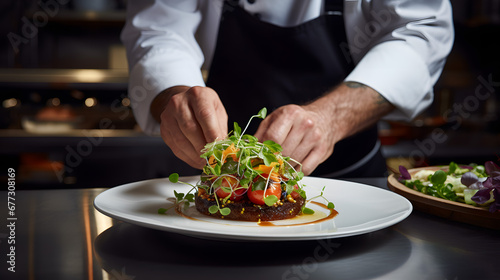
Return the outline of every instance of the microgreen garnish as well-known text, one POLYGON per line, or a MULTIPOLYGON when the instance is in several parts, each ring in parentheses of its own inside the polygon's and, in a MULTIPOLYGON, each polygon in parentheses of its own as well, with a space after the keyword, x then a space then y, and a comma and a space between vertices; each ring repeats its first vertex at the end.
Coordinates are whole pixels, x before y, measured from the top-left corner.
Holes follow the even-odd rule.
MULTIPOLYGON (((327 208, 330 209, 334 209, 335 207, 335 205, 326 198, 323 194, 326 187, 325 185, 322 189, 322 190, 319 195, 313 197, 307 200, 306 202, 309 202, 317 198, 323 198, 327 203, 327 208)), ((305 207, 306 204, 304 204, 304 205, 302 208, 302 213, 305 214, 312 214, 316 213, 312 209, 305 207)))
POLYGON ((271 206, 275 204, 278 200, 277 196, 273 195, 269 195, 264 198, 265 203, 267 206, 271 206))
POLYGON ((169 175, 169 181, 173 183, 177 183, 179 178, 179 177, 178 173, 173 173, 169 175))
MULTIPOLYGON (((245 128, 241 134, 238 138, 241 138, 241 135, 244 135, 251 122, 252 119, 256 117, 263 119, 267 116, 267 108, 264 107, 259 111, 257 115, 253 115, 249 120, 245 128)), ((235 132, 237 126, 239 127, 237 123, 235 121, 235 132)))
POLYGON ((302 213, 305 214, 311 215, 315 213, 315 211, 311 209, 304 206, 302 209, 302 213))
MULTIPOLYGON (((269 173, 274 172, 278 173, 288 180, 282 182, 286 187, 287 193, 291 193, 294 185, 297 185, 304 175, 300 170, 296 170, 290 163, 291 159, 280 154, 282 146, 270 140, 259 142, 257 138, 251 135, 245 134, 245 132, 254 118, 264 119, 267 114, 267 108, 262 108, 257 114, 252 116, 242 132, 240 125, 235 122, 233 131, 227 138, 215 141, 207 144, 202 151, 201 157, 205 159, 207 163, 203 170, 205 176, 217 178, 217 177, 228 174, 233 174, 236 181, 233 186, 247 189, 252 181, 259 176, 263 177, 262 173, 269 173), (265 165, 267 169, 264 171, 258 166, 265 165)), ((278 200, 276 196, 264 196, 266 205, 274 205, 278 200)), ((214 194, 220 183, 220 180, 214 180, 209 189, 209 194, 214 194)), ((227 188, 223 191, 234 193, 237 189, 227 188)), ((215 212, 215 207, 211 209, 215 212)), ((221 210, 218 205, 218 210, 221 210)))
MULTIPOLYGON (((192 188, 187 194, 174 192, 174 206, 182 203, 187 206, 194 201, 194 194, 190 193, 195 189, 202 190, 215 199, 215 203, 208 208, 209 213, 214 214, 219 213, 223 216, 229 215, 231 211, 226 205, 238 197, 248 192, 251 186, 252 191, 263 190, 262 203, 270 207, 279 203, 279 195, 268 194, 269 186, 278 184, 288 195, 296 191, 302 198, 306 199, 306 194, 300 182, 305 174, 301 171, 302 165, 298 162, 289 157, 281 156, 282 146, 270 140, 261 142, 254 136, 245 133, 253 118, 265 119, 268 109, 262 108, 257 114, 252 116, 243 130, 235 121, 233 131, 226 137, 207 144, 201 151, 201 158, 206 160, 200 182, 196 186, 180 181, 178 173, 174 173, 169 176, 170 182, 190 185, 192 188), (271 177, 274 178, 271 183, 271 177)), ((305 214, 314 214, 313 210, 303 206, 301 211, 305 214)), ((328 208, 333 209, 334 205, 325 198, 322 193, 314 198, 323 197, 328 203, 328 208)), ((170 209, 160 208, 157 213, 165 213, 170 209)), ((270 192, 276 189, 274 185, 270 192)))
POLYGON ((174 205, 168 208, 159 208, 158 211, 159 214, 166 214, 168 210, 178 205, 183 204, 186 209, 192 201, 193 203, 194 201, 194 194, 190 193, 194 190, 196 190, 197 187, 191 184, 185 182, 179 181, 179 177, 178 173, 173 173, 169 175, 169 181, 173 183, 180 183, 188 185, 192 187, 186 194, 182 193, 178 193, 178 192, 174 190, 174 194, 175 198, 173 199, 174 205))

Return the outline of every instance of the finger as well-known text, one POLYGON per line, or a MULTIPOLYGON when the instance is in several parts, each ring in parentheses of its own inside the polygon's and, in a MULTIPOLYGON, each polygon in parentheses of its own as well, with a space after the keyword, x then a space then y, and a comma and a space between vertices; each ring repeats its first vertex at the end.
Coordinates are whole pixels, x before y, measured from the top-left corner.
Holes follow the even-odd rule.
POLYGON ((308 147, 301 151, 297 152, 301 154, 307 152, 307 154, 302 160, 303 172, 309 174, 313 172, 316 167, 330 157, 333 152, 333 143, 330 148, 329 144, 324 141, 317 142, 313 142, 319 135, 311 133, 306 135, 306 136, 303 140, 303 144, 300 145, 300 147, 308 147), (311 143, 317 143, 312 145, 311 143))
POLYGON ((161 115, 161 135, 164 141, 178 157, 192 166, 197 166, 201 162, 200 159, 201 150, 204 144, 203 138, 200 133, 196 133, 196 128, 190 128, 184 123, 188 123, 193 126, 197 125, 192 120, 190 110, 183 107, 178 107, 178 110, 167 108, 161 115), (172 114, 171 113, 175 111, 177 112, 172 114))
POLYGON ((274 112, 263 121, 262 121, 257 130, 255 135, 260 141, 271 140, 281 145, 282 145, 288 136, 293 125, 293 121, 285 115, 278 112, 275 115, 274 112))
POLYGON ((217 109, 217 119, 219 123, 219 128, 221 132, 222 136, 222 137, 226 137, 228 134, 228 116, 226 111, 222 103, 220 104, 221 108, 219 109, 217 109))
POLYGON ((194 113, 193 115, 192 111, 189 117, 185 116, 174 119, 177 121, 176 127, 180 128, 180 133, 186 138, 182 140, 191 144, 192 148, 190 152, 186 152, 190 155, 196 154, 199 158, 199 156, 206 143, 206 141, 200 126, 194 117, 194 113))
POLYGON ((296 120, 290 132, 282 145, 283 149, 283 154, 290 156, 296 160, 301 161, 307 156, 310 151, 315 145, 318 138, 314 139, 314 137, 308 137, 313 133, 311 132, 314 127, 314 123, 310 119, 306 118, 300 120, 296 120))
POLYGON ((310 175, 318 166, 318 165, 324 161, 323 156, 323 152, 319 149, 313 149, 306 157, 302 162, 302 172, 306 175, 310 175))
POLYGON ((172 97, 166 108, 161 115, 162 126, 169 130, 175 131, 175 133, 180 133, 180 135, 173 134, 174 137, 189 141, 191 143, 195 150, 199 152, 203 148, 206 143, 205 139, 194 113, 193 110, 187 101, 185 96, 179 94, 172 97))
POLYGON ((163 129, 161 130, 161 134, 162 138, 176 156, 191 166, 195 168, 202 168, 204 164, 204 160, 200 158, 200 153, 196 151, 195 147, 191 143, 182 133, 178 127, 174 126, 169 126, 169 130, 163 129))
POLYGON ((261 141, 263 141, 264 134, 268 129, 269 122, 267 121, 269 118, 269 116, 261 122, 258 127, 256 132, 255 132, 254 136, 261 141))
POLYGON ((200 98, 194 97, 193 104, 192 108, 196 119, 199 124, 203 134, 206 142, 211 142, 217 139, 224 139, 227 135, 227 114, 218 96, 214 93, 210 93, 211 95, 208 100, 204 97, 205 98, 200 98))

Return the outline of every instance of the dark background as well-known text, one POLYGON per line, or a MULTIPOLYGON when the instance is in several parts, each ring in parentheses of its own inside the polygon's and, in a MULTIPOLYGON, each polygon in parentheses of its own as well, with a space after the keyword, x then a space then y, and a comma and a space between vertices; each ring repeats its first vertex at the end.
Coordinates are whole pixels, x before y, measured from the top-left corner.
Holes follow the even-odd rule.
MULTIPOLYGON (((166 176, 172 172, 178 172, 183 175, 193 175, 199 173, 175 158, 159 137, 145 136, 137 126, 127 99, 127 65, 119 35, 125 19, 125 1, 44 1, 1 1, 0 6, 0 162, 1 176, 5 176, 8 167, 16 168, 18 188, 55 188, 108 187, 133 181, 166 176), (63 132, 34 132, 27 127, 29 123, 40 126, 46 123, 36 121, 41 109, 68 109, 73 117, 67 124, 74 128, 63 132), (92 69, 92 73, 82 71, 92 69)), ((481 162, 500 159, 500 99, 497 95, 500 85, 500 47, 498 41, 500 33, 500 0, 454 0, 455 43, 442 75, 435 87, 435 101, 430 108, 411 122, 380 122, 380 135, 389 170, 402 164, 408 167, 443 164, 455 161, 462 163, 481 162)))

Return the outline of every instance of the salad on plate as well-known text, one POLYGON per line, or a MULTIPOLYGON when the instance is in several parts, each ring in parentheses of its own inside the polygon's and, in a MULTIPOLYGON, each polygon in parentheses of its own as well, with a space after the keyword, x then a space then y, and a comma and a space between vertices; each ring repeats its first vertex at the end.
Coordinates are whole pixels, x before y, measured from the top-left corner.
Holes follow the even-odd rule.
POLYGON ((399 166, 399 171, 400 175, 398 179, 401 183, 410 188, 428 195, 452 201, 461 202, 470 205, 486 208, 492 213, 500 212, 500 167, 492 161, 488 161, 483 165, 471 164, 462 166, 452 161, 449 165, 438 170, 423 169, 412 175, 404 166, 399 166))
MULTIPOLYGON (((261 142, 254 136, 245 134, 246 129, 253 118, 265 119, 267 112, 265 107, 258 114, 251 117, 243 132, 238 124, 234 122, 234 130, 224 139, 219 139, 207 144, 201 152, 201 157, 206 160, 199 182, 195 185, 191 185, 192 189, 186 193, 178 193, 174 191, 174 206, 183 206, 188 207, 193 201, 199 213, 217 218, 247 221, 268 221, 286 219, 302 214, 313 214, 314 210, 306 207, 307 202, 319 197, 326 201, 326 208, 334 209, 334 204, 323 197, 323 192, 316 196, 308 199, 301 180, 305 176, 301 171, 300 163, 281 154, 282 148, 279 144, 269 140, 261 142)), ((169 176, 169 180, 174 183, 184 183, 179 180, 179 175, 175 173, 169 176)), ((157 212, 164 213, 169 209, 162 208, 157 212)))

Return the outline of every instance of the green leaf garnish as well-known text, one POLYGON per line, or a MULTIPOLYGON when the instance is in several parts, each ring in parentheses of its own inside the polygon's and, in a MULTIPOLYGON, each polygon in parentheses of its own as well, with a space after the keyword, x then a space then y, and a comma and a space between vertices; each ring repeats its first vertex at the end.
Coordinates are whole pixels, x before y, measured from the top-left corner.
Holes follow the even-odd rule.
POLYGON ((212 214, 214 214, 218 212, 219 211, 219 207, 217 205, 213 205, 209 207, 208 211, 212 214))
POLYGON ((249 186, 250 180, 248 178, 244 178, 240 180, 240 185, 247 188, 249 186))
POLYGON ((268 166, 270 166, 272 163, 277 161, 277 159, 275 155, 273 154, 263 154, 261 155, 264 161, 264 164, 268 166))
MULTIPOLYGON (((257 115, 253 115, 250 119, 245 128, 241 134, 244 135, 248 127, 251 122, 252 119, 256 117, 263 119, 266 117, 267 113, 267 109, 264 107, 259 111, 257 115)), ((241 135, 240 138, 238 139, 241 139, 241 135)))
POLYGON ((221 174, 221 164, 217 164, 213 169, 214 176, 215 175, 220 176, 221 174))
MULTIPOLYGON (((282 148, 278 143, 269 140, 261 143, 256 137, 245 133, 253 118, 265 119, 267 115, 267 108, 262 108, 257 114, 252 116, 243 130, 238 123, 234 122, 234 129, 226 138, 207 143, 201 152, 201 158, 205 159, 207 163, 203 168, 201 179, 202 184, 195 186, 188 193, 178 193, 174 191, 176 205, 183 203, 183 207, 188 207, 190 203, 195 201, 195 195, 191 193, 193 189, 203 189, 215 198, 216 205, 209 206, 209 213, 213 214, 220 213, 224 216, 228 215, 231 210, 225 206, 233 195, 222 198, 217 197, 216 190, 222 186, 222 175, 229 176, 235 180, 231 182, 232 187, 223 187, 222 190, 227 193, 232 193, 240 189, 247 189, 250 185, 254 189, 266 189, 267 181, 262 174, 264 169, 260 168, 256 169, 259 165, 274 166, 273 172, 277 172, 285 179, 280 183, 288 195, 295 191, 306 200, 306 194, 300 182, 304 176, 301 164, 289 157, 281 156, 282 148), (227 157, 225 151, 232 145, 235 149, 227 157), (257 177, 262 178, 253 183, 257 177)), ((275 205, 279 200, 274 194, 264 198, 265 204, 269 206, 275 205)), ((174 173, 169 176, 170 183, 186 183, 179 181, 178 173, 174 173)), ((311 208, 304 208, 305 213, 315 213, 311 208)), ((335 206, 329 202, 327 206, 331 209, 335 206)), ((319 196, 325 199, 322 191, 319 196)), ((158 211, 163 213, 169 209, 158 211)))
POLYGON ((306 214, 310 215, 315 213, 315 211, 309 208, 305 207, 302 209, 302 213, 305 214, 306 214))
POLYGON ((294 190, 300 194, 298 195, 300 195, 305 199, 306 198, 306 194, 304 190, 302 189, 298 189, 300 190, 294 190))
POLYGON ((266 109, 265 107, 261 109, 258 113, 258 117, 262 119, 266 119, 265 118, 267 114, 267 107, 266 109))
POLYGON ((455 162, 451 162, 449 165, 449 169, 448 174, 452 174, 455 173, 456 170, 459 169, 458 163, 457 165, 455 162))
POLYGON ((241 129, 237 122, 234 122, 234 129, 233 134, 236 138, 240 138, 241 134, 241 129))
POLYGON ((262 143, 269 149, 271 153, 281 152, 282 150, 282 149, 281 145, 278 144, 271 140, 267 140, 262 143))
POLYGON ((234 161, 232 157, 228 157, 226 163, 224 163, 221 167, 221 174, 233 174, 237 171, 239 163, 235 161, 234 161))
POLYGON ((169 178, 169 181, 173 183, 177 183, 179 178, 179 174, 177 173, 174 173, 170 174, 168 178, 169 178))
POLYGON ((266 180, 261 177, 253 183, 251 188, 252 188, 253 191, 258 190, 262 190, 262 191, 266 189, 267 184, 267 180, 266 180))
MULTIPOLYGON (((179 193, 175 190, 172 192, 174 192, 175 202, 171 207, 167 208, 159 208, 158 211, 159 214, 164 214, 170 209, 182 203, 183 203, 184 209, 188 207, 190 202, 194 202, 195 198, 194 199, 194 194, 190 193, 198 187, 191 184, 185 182, 179 181, 179 176, 177 173, 173 173, 168 176, 170 182, 175 183, 180 183, 185 184, 191 186, 191 188, 186 194, 184 193, 179 193)), ((170 198, 168 200, 172 199, 174 198, 170 198)))
POLYGON ((225 216, 229 215, 231 211, 230 209, 226 207, 227 208, 223 208, 219 210, 221 214, 221 215, 225 216))
POLYGON ((430 180, 433 184, 437 185, 442 184, 446 181, 447 177, 447 175, 444 171, 440 170, 438 170, 431 176, 430 180))
POLYGON ((267 206, 271 206, 275 204, 278 200, 277 196, 273 195, 270 195, 266 197, 265 196, 264 201, 267 206))
MULTIPOLYGON (((322 189, 322 190, 319 195, 316 196, 311 198, 308 200, 306 201, 308 202, 316 198, 323 198, 327 203, 327 208, 330 209, 334 209, 334 204, 327 199, 323 194, 326 187, 325 185, 322 189)), ((305 198, 305 191, 301 189, 302 190, 295 190, 297 191, 302 195, 304 195, 303 197, 305 198)))
POLYGON ((189 202, 194 202, 195 198, 194 200, 194 194, 187 194, 186 196, 185 194, 185 199, 189 202))
POLYGON ((178 201, 179 201, 183 200, 184 196, 184 194, 182 193, 177 193, 174 189, 174 195, 178 201))

